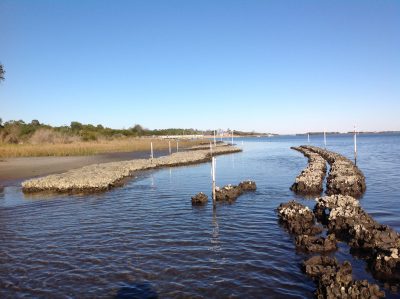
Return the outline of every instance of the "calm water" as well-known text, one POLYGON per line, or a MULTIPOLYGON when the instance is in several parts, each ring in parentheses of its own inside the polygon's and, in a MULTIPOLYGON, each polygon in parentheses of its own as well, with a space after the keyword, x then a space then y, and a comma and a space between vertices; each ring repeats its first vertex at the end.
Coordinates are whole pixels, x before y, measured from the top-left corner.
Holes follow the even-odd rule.
MULTIPOLYGON (((217 185, 223 185, 247 179, 256 180, 258 187, 257 193, 242 195, 235 203, 218 205, 215 214, 210 203, 204 207, 192 207, 190 197, 200 191, 210 194, 210 164, 145 172, 121 187, 102 194, 80 196, 26 197, 17 185, 0 191, 0 298, 33 297, 81 298, 96 297, 147 298, 220 297, 307 298, 312 297, 315 286, 300 270, 299 265, 307 255, 296 253, 292 237, 277 223, 276 206, 295 197, 289 188, 306 163, 306 158, 288 147, 307 143, 306 137, 275 137, 267 138, 243 139, 244 152, 217 158, 217 185)), ((363 207, 379 221, 400 230, 400 135, 363 135, 358 138, 359 155, 358 164, 367 177, 367 192, 361 200, 363 207)), ((341 260, 348 259, 353 263, 355 278, 374 280, 365 269, 365 261, 352 259, 347 245, 341 244, 336 256, 341 260)), ((352 158, 352 136, 328 136, 328 148, 352 158)), ((322 146, 322 136, 311 137, 311 144, 322 146)), ((399 296, 386 290, 388 298, 399 296)), ((303 200, 311 207, 314 202, 303 200)), ((235 140, 241 146, 241 140, 235 140)))

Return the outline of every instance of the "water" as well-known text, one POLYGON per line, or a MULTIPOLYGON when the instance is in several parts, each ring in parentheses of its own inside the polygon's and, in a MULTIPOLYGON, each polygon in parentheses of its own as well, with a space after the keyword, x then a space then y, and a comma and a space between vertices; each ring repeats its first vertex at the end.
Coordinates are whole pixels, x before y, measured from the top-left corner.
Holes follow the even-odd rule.
MULTIPOLYGON (((0 194, 0 297, 114 298, 185 298, 227 298, 308 298, 313 297, 314 283, 301 272, 299 265, 308 255, 296 252, 293 239, 278 223, 275 209, 279 204, 295 197, 289 189, 295 178, 306 165, 306 158, 288 147, 307 143, 307 136, 285 137, 244 139, 244 153, 217 157, 217 185, 223 185, 253 178, 257 182, 258 191, 241 196, 234 204, 220 204, 214 213, 211 202, 204 207, 192 207, 190 197, 201 190, 210 195, 210 164, 143 172, 124 186, 105 193, 90 195, 24 196, 18 186, 5 187, 0 194)), ((400 231, 400 207, 399 203, 400 185, 400 135, 360 135, 358 139, 358 164, 366 176, 367 192, 361 200, 362 206, 379 221, 400 231)), ((339 260, 349 259, 353 265, 355 278, 375 281, 366 269, 366 262, 351 257, 347 244, 341 244, 335 255, 339 260)), ((352 158, 353 153, 352 136, 327 136, 328 148, 352 158)), ((323 136, 311 136, 311 144, 323 146, 323 136)), ((386 290, 389 299, 399 295, 386 290)), ((314 201, 304 200, 305 204, 312 206, 314 201)), ((234 141, 241 145, 242 139, 234 141)))

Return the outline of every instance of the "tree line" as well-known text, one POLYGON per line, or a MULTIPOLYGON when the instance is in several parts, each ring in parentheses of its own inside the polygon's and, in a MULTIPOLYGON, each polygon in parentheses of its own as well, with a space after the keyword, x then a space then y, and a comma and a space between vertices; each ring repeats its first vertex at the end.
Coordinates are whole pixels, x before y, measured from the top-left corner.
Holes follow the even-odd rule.
POLYGON ((127 129, 113 129, 102 125, 84 124, 77 121, 72 121, 70 125, 58 126, 53 126, 41 123, 39 120, 35 119, 30 122, 26 122, 22 120, 10 120, 3 123, 2 119, 0 117, 0 142, 7 143, 14 143, 29 142, 30 138, 35 135, 38 131, 45 132, 45 131, 54 133, 65 136, 76 137, 83 141, 94 141, 100 139, 111 139, 127 137, 161 136, 166 135, 199 135, 205 133, 205 132, 194 129, 184 129, 176 128, 151 130, 137 124, 127 129))
POLYGON ((5 79, 4 75, 5 77, 5 72, 4 68, 2 64, 0 64, 0 81, 4 80, 5 79))

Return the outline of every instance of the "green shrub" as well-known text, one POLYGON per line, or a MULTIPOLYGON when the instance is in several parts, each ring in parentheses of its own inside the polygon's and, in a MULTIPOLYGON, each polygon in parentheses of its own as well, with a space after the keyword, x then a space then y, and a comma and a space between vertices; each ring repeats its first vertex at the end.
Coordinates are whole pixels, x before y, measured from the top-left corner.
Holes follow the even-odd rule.
POLYGON ((87 131, 83 131, 81 135, 81 139, 84 141, 96 141, 97 139, 97 137, 95 132, 87 131))

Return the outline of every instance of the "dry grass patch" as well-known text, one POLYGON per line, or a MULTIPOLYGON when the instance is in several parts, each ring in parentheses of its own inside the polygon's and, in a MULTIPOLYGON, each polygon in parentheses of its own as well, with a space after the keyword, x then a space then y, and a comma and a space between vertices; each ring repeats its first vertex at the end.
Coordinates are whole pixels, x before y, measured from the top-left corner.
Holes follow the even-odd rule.
MULTIPOLYGON (((156 138, 123 138, 125 139, 109 140, 105 140, 86 142, 56 143, 49 143, 49 142, 33 144, 0 144, 0 158, 19 157, 46 156, 72 156, 91 155, 103 153, 120 152, 145 151, 150 151, 150 142, 153 142, 153 150, 165 150, 169 148, 168 140, 156 138)), ((201 144, 205 140, 200 139, 196 140, 179 140, 179 148, 183 148, 201 144)), ((171 139, 171 146, 174 152, 176 150, 176 141, 171 139)), ((45 138, 50 138, 45 133, 45 138)), ((38 136, 37 140, 41 140, 40 136, 38 136)))

